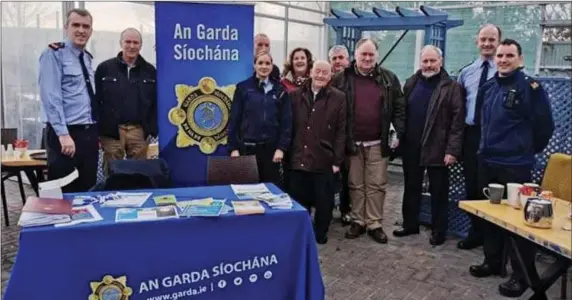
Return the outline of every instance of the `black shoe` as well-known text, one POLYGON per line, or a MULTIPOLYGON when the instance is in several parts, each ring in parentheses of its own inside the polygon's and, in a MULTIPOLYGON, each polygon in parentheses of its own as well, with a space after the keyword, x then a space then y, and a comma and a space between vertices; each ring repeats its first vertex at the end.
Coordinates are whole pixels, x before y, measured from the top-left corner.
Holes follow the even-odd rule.
POLYGON ((385 233, 381 227, 371 230, 368 230, 368 235, 375 241, 382 244, 386 244, 388 241, 387 235, 385 233))
POLYGON ((528 287, 525 283, 520 280, 515 279, 511 277, 508 281, 503 283, 499 285, 499 293, 503 296, 511 298, 517 298, 521 296, 528 288, 528 287))
POLYGON ((431 236, 429 241, 431 245, 436 246, 438 246, 444 244, 446 240, 446 238, 445 234, 437 233, 433 232, 431 236))
POLYGON ((474 249, 478 247, 483 245, 483 241, 484 240, 475 238, 469 237, 465 239, 460 241, 459 241, 457 246, 459 249, 468 250, 474 249))
POLYGON ((365 226, 363 226, 357 223, 353 222, 348 230, 345 234, 345 237, 348 239, 353 239, 357 238, 362 235, 366 232, 366 230, 365 226))
POLYGON ((324 237, 316 237, 316 243, 318 244, 322 244, 320 245, 326 244, 328 240, 327 236, 322 236, 324 237))
POLYGON ((490 265, 487 263, 482 263, 484 264, 470 266, 470 274, 475 277, 480 278, 487 277, 493 275, 500 275, 501 271, 501 267, 500 266, 496 266, 490 265))
POLYGON ((411 235, 419 234, 419 228, 415 229, 402 228, 393 231, 393 235, 396 237, 403 237, 411 235))

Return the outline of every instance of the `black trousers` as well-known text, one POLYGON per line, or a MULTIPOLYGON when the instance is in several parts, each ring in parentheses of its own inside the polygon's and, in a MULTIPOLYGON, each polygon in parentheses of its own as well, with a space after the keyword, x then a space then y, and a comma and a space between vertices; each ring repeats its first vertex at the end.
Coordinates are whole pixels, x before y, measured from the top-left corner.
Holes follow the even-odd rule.
POLYGON ((290 182, 289 186, 291 191, 290 195, 311 213, 311 208, 315 206, 315 219, 314 224, 316 236, 319 239, 326 237, 332 220, 334 205, 334 174, 330 172, 328 173, 317 173, 295 170, 291 170, 289 178, 290 182))
POLYGON ((340 173, 339 175, 341 179, 341 188, 339 193, 340 205, 339 207, 341 214, 346 214, 350 213, 351 209, 350 204, 350 200, 348 182, 348 169, 346 164, 342 164, 340 168, 340 173))
POLYGON ((282 188, 283 188, 280 171, 281 169, 281 163, 274 163, 273 160, 274 154, 276 150, 276 146, 272 143, 262 143, 253 145, 249 144, 244 146, 240 154, 243 155, 255 155, 257 163, 257 167, 259 175, 260 182, 265 182, 272 183, 282 188))
POLYGON ((434 233, 445 235, 447 231, 448 221, 448 193, 449 187, 448 172, 448 168, 444 166, 426 167, 420 165, 420 148, 408 146, 404 147, 403 156, 404 186, 404 191, 402 208, 403 222, 403 227, 407 229, 416 230, 419 228, 419 218, 422 195, 422 188, 425 168, 427 170, 429 181, 429 191, 431 195, 431 204, 432 226, 434 233))
MULTIPOLYGON (((491 183, 495 183, 505 185, 508 183, 522 183, 529 182, 531 175, 531 167, 520 167, 495 165, 481 162, 479 168, 479 182, 481 187, 484 187, 491 183)), ((483 247, 485 258, 485 262, 493 266, 500 266, 502 261, 502 255, 505 242, 510 233, 502 228, 490 222, 483 221, 484 239, 484 243, 483 247)), ((535 260, 536 247, 531 243, 524 247, 519 247, 526 265, 535 260)), ((513 271, 513 277, 518 278, 522 278, 522 273, 519 267, 514 253, 511 253, 511 263, 513 271)), ((503 198, 506 198, 506 189, 503 198)), ((522 244, 521 238, 517 238, 522 244)))
MULTIPOLYGON (((481 130, 479 125, 472 125, 470 126, 466 126, 464 131, 463 154, 463 166, 465 182, 466 200, 480 200, 485 199, 482 190, 482 186, 478 183, 479 166, 477 152, 479 147, 481 130)), ((469 216, 471 220, 471 227, 469 230, 468 239, 473 239, 481 242, 483 238, 483 225, 484 221, 480 218, 471 214, 469 216)))
POLYGON ((68 128, 69 133, 75 144, 76 151, 73 157, 61 153, 61 146, 57 135, 52 127, 48 124, 46 128, 46 145, 48 169, 48 179, 52 180, 64 177, 73 172, 74 168, 78 170, 79 176, 75 181, 62 188, 63 193, 86 192, 96 184, 99 153, 98 142, 99 137, 96 125, 69 125, 68 128))

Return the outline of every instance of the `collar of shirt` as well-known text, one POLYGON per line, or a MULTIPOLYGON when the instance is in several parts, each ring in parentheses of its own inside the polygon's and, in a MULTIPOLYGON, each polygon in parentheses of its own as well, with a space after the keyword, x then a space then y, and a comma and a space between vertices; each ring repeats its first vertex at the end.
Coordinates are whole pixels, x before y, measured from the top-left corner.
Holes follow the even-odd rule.
POLYGON ((81 53, 85 50, 80 48, 79 48, 74 45, 71 40, 67 39, 64 41, 65 47, 66 47, 70 49, 73 54, 79 57, 80 53, 81 53))
MULTIPOLYGON (((475 62, 479 68, 481 68, 483 63, 485 60, 481 57, 479 57, 475 62)), ((495 61, 494 63, 494 58, 492 58, 487 60, 489 64, 489 68, 494 67, 492 68, 496 68, 495 61)))

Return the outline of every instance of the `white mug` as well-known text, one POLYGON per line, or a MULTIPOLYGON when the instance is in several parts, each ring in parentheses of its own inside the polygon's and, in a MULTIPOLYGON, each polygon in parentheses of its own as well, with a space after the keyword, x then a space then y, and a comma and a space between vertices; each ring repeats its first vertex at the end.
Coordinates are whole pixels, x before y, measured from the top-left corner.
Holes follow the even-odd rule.
POLYGON ((520 188, 524 185, 517 183, 507 183, 507 201, 510 206, 517 209, 521 207, 520 196, 520 188))

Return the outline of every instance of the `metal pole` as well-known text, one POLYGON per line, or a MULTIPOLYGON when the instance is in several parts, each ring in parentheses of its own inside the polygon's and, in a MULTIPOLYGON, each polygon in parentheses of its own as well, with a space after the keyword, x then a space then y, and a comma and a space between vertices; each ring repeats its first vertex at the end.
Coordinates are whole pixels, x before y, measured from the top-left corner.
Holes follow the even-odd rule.
POLYGON ((380 62, 380 65, 384 64, 383 63, 396 47, 401 41, 408 32, 410 30, 405 30, 399 38, 392 46, 387 53, 382 59, 380 62))
POLYGON ((536 51, 536 55, 534 71, 534 76, 538 76, 540 73, 540 69, 542 57, 543 45, 543 38, 545 26, 544 24, 546 21, 546 7, 545 3, 540 5, 541 13, 541 21, 539 27, 539 31, 538 42, 536 51))
MULTIPOLYGON (((288 32, 289 14, 289 7, 285 7, 284 29, 284 36, 283 41, 284 39, 284 53, 285 57, 288 57, 288 45, 289 37, 288 39, 289 30, 288 32)), ((287 58, 280 58, 282 59, 286 59, 287 61, 287 58)))

